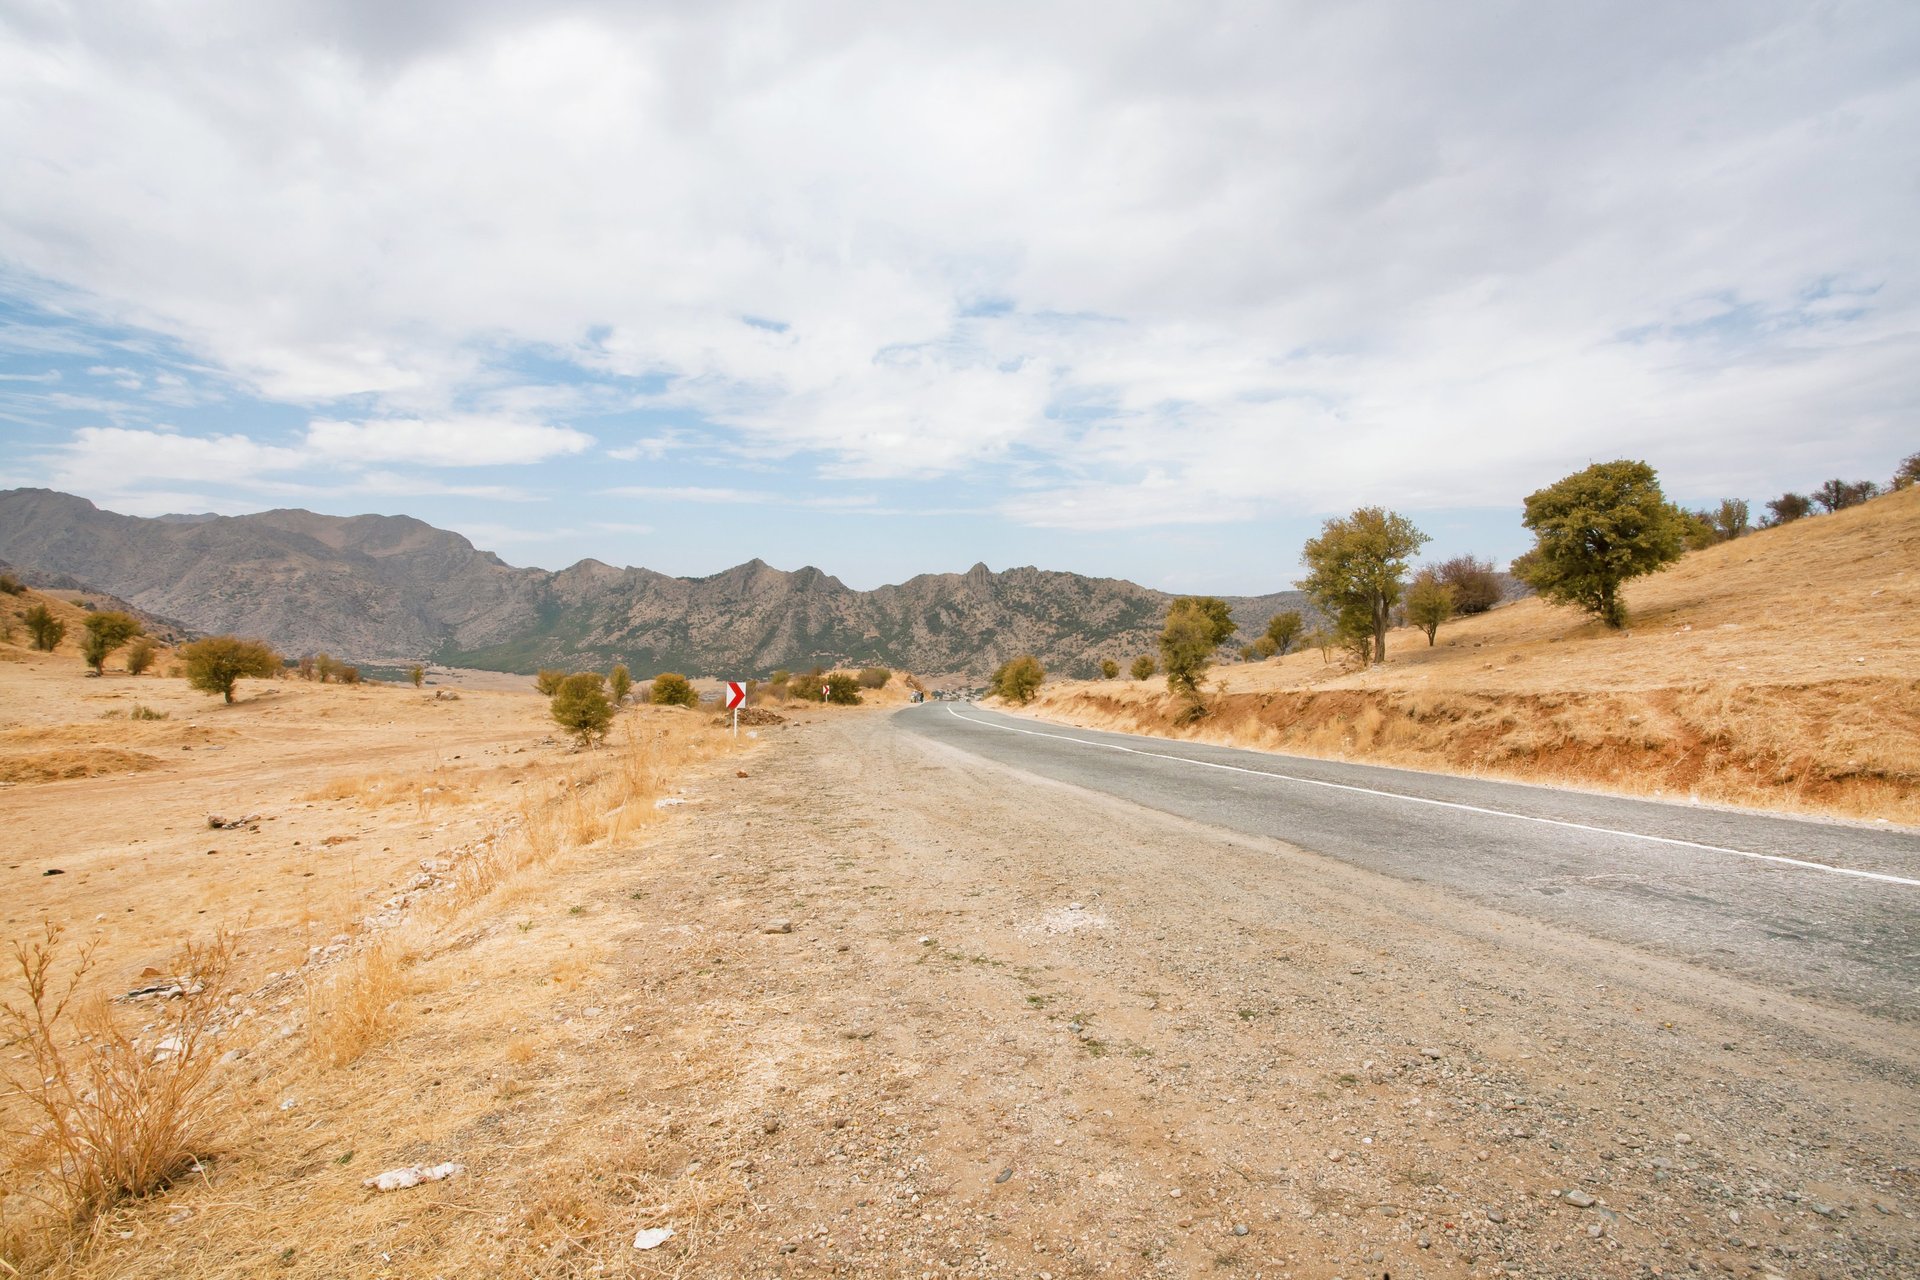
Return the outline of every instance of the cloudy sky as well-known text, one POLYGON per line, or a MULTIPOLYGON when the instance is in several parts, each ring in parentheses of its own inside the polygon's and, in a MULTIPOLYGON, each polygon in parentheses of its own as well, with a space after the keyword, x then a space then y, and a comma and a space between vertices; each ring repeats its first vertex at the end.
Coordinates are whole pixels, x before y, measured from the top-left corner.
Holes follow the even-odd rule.
POLYGON ((0 487, 45 484, 132 514, 297 507, 418 514, 520 563, 559 566, 584 556, 700 575, 757 555, 787 569, 813 562, 859 587, 983 561, 1127 576, 1159 587, 1248 592, 1284 587, 1319 520, 1367 503, 1402 509, 1434 537, 1432 553, 1517 554, 1521 497, 1592 460, 1645 457, 1681 501, 1766 497, 1833 476, 1882 479, 1920 440, 1920 6, 1837 2, 1246 4, 507 3, 503 0, 97 3, 0 0, 0 487))

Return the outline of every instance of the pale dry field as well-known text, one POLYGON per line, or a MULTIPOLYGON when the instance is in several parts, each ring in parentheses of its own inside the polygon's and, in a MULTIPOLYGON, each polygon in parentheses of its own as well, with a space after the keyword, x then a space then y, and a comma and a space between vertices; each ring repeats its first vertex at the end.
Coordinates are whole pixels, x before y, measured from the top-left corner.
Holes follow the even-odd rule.
POLYGON ((1065 723, 1198 739, 1238 746, 1912 824, 1920 822, 1920 489, 1910 489, 1837 514, 1808 519, 1697 553, 1625 589, 1631 625, 1613 633, 1576 612, 1531 599, 1442 625, 1435 647, 1411 628, 1389 634, 1387 662, 1359 672, 1313 649, 1260 663, 1222 665, 1209 674, 1211 713, 1188 727, 1162 679, 1048 682, 1030 711, 1065 723))
MULTIPOLYGON (((555 739, 536 695, 248 682, 230 709, 163 678, 86 680, 65 654, 0 662, 6 754, 124 749, 154 758, 142 771, 0 787, 9 846, 5 924, 22 938, 50 919, 99 944, 94 989, 113 995, 166 978, 179 941, 234 930, 234 967, 218 996, 211 1108, 196 1167, 164 1189, 63 1229, 33 1212, 31 1167, 6 1169, 13 1265, 61 1277, 1129 1276, 1410 1277, 1901 1274, 1916 1258, 1915 1050, 1907 1027, 1753 990, 1674 961, 1567 935, 1301 853, 1014 776, 887 725, 888 707, 783 709, 790 722, 735 741, 706 714, 630 709, 607 749, 574 754, 555 739), (449 1162, 454 1176, 391 1192, 365 1185, 383 1171, 449 1162), (168 720, 107 718, 138 699, 168 720), (208 811, 258 822, 212 831, 208 811)), ((118 1025, 153 1049, 164 1004, 116 1003, 118 1025)))

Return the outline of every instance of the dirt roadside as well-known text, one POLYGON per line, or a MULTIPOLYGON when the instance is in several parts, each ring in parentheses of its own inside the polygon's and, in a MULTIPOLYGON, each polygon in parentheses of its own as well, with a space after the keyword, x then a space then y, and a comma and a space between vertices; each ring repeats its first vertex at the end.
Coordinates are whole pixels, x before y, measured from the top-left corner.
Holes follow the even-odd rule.
POLYGON ((344 1124, 263 1107, 256 1153, 115 1222, 98 1274, 275 1274, 647 1276, 1037 1276, 1236 1274, 1261 1277, 1898 1276, 1918 1268, 1920 1047, 1898 1027, 1773 996, 1660 959, 1553 931, 1305 854, 1013 775, 859 713, 814 716, 686 779, 683 804, 639 846, 595 855, 545 898, 574 904, 524 936, 501 924, 498 945, 539 948, 548 928, 592 929, 593 968, 486 1014, 531 1043, 509 1090, 491 1061, 436 1059, 431 1023, 361 1060, 352 1087, 384 1102, 344 1124), (411 1159, 465 1160, 463 1176, 384 1197, 358 1186, 371 1169, 411 1159), (380 1117, 405 1115, 415 1132, 407 1150, 384 1150, 380 1117), (633 1234, 659 1227, 674 1235, 643 1252, 633 1234))

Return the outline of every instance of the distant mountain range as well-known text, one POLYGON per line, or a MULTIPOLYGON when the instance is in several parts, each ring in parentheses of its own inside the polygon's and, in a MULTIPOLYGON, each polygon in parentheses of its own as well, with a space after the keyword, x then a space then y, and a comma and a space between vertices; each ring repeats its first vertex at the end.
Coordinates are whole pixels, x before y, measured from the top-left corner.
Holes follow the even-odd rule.
MULTIPOLYGON (((1092 675, 1099 660, 1153 652, 1170 595, 1121 580, 1028 568, 925 575, 870 591, 856 591, 815 567, 782 572, 757 559, 705 578, 681 578, 586 559, 559 572, 512 567, 458 535, 403 516, 336 517, 289 509, 239 516, 132 517, 102 510, 83 498, 43 489, 0 490, 0 557, 24 572, 112 594, 199 631, 259 636, 289 655, 325 651, 370 665, 426 661, 514 672, 625 661, 641 677, 669 669, 696 675, 758 675, 776 667, 873 663, 936 676, 983 676, 1008 657, 1031 651, 1059 675, 1092 675)), ((1227 598, 1244 637, 1255 637, 1276 610, 1308 607, 1301 592, 1227 598)))

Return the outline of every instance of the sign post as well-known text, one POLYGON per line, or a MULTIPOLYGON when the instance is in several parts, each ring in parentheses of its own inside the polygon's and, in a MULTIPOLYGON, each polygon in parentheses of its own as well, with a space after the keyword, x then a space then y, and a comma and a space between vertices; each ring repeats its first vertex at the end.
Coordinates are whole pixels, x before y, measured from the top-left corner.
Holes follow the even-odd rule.
POLYGON ((732 734, 737 738, 738 732, 739 708, 744 702, 746 694, 745 684, 741 682, 728 682, 725 705, 733 714, 732 734))

